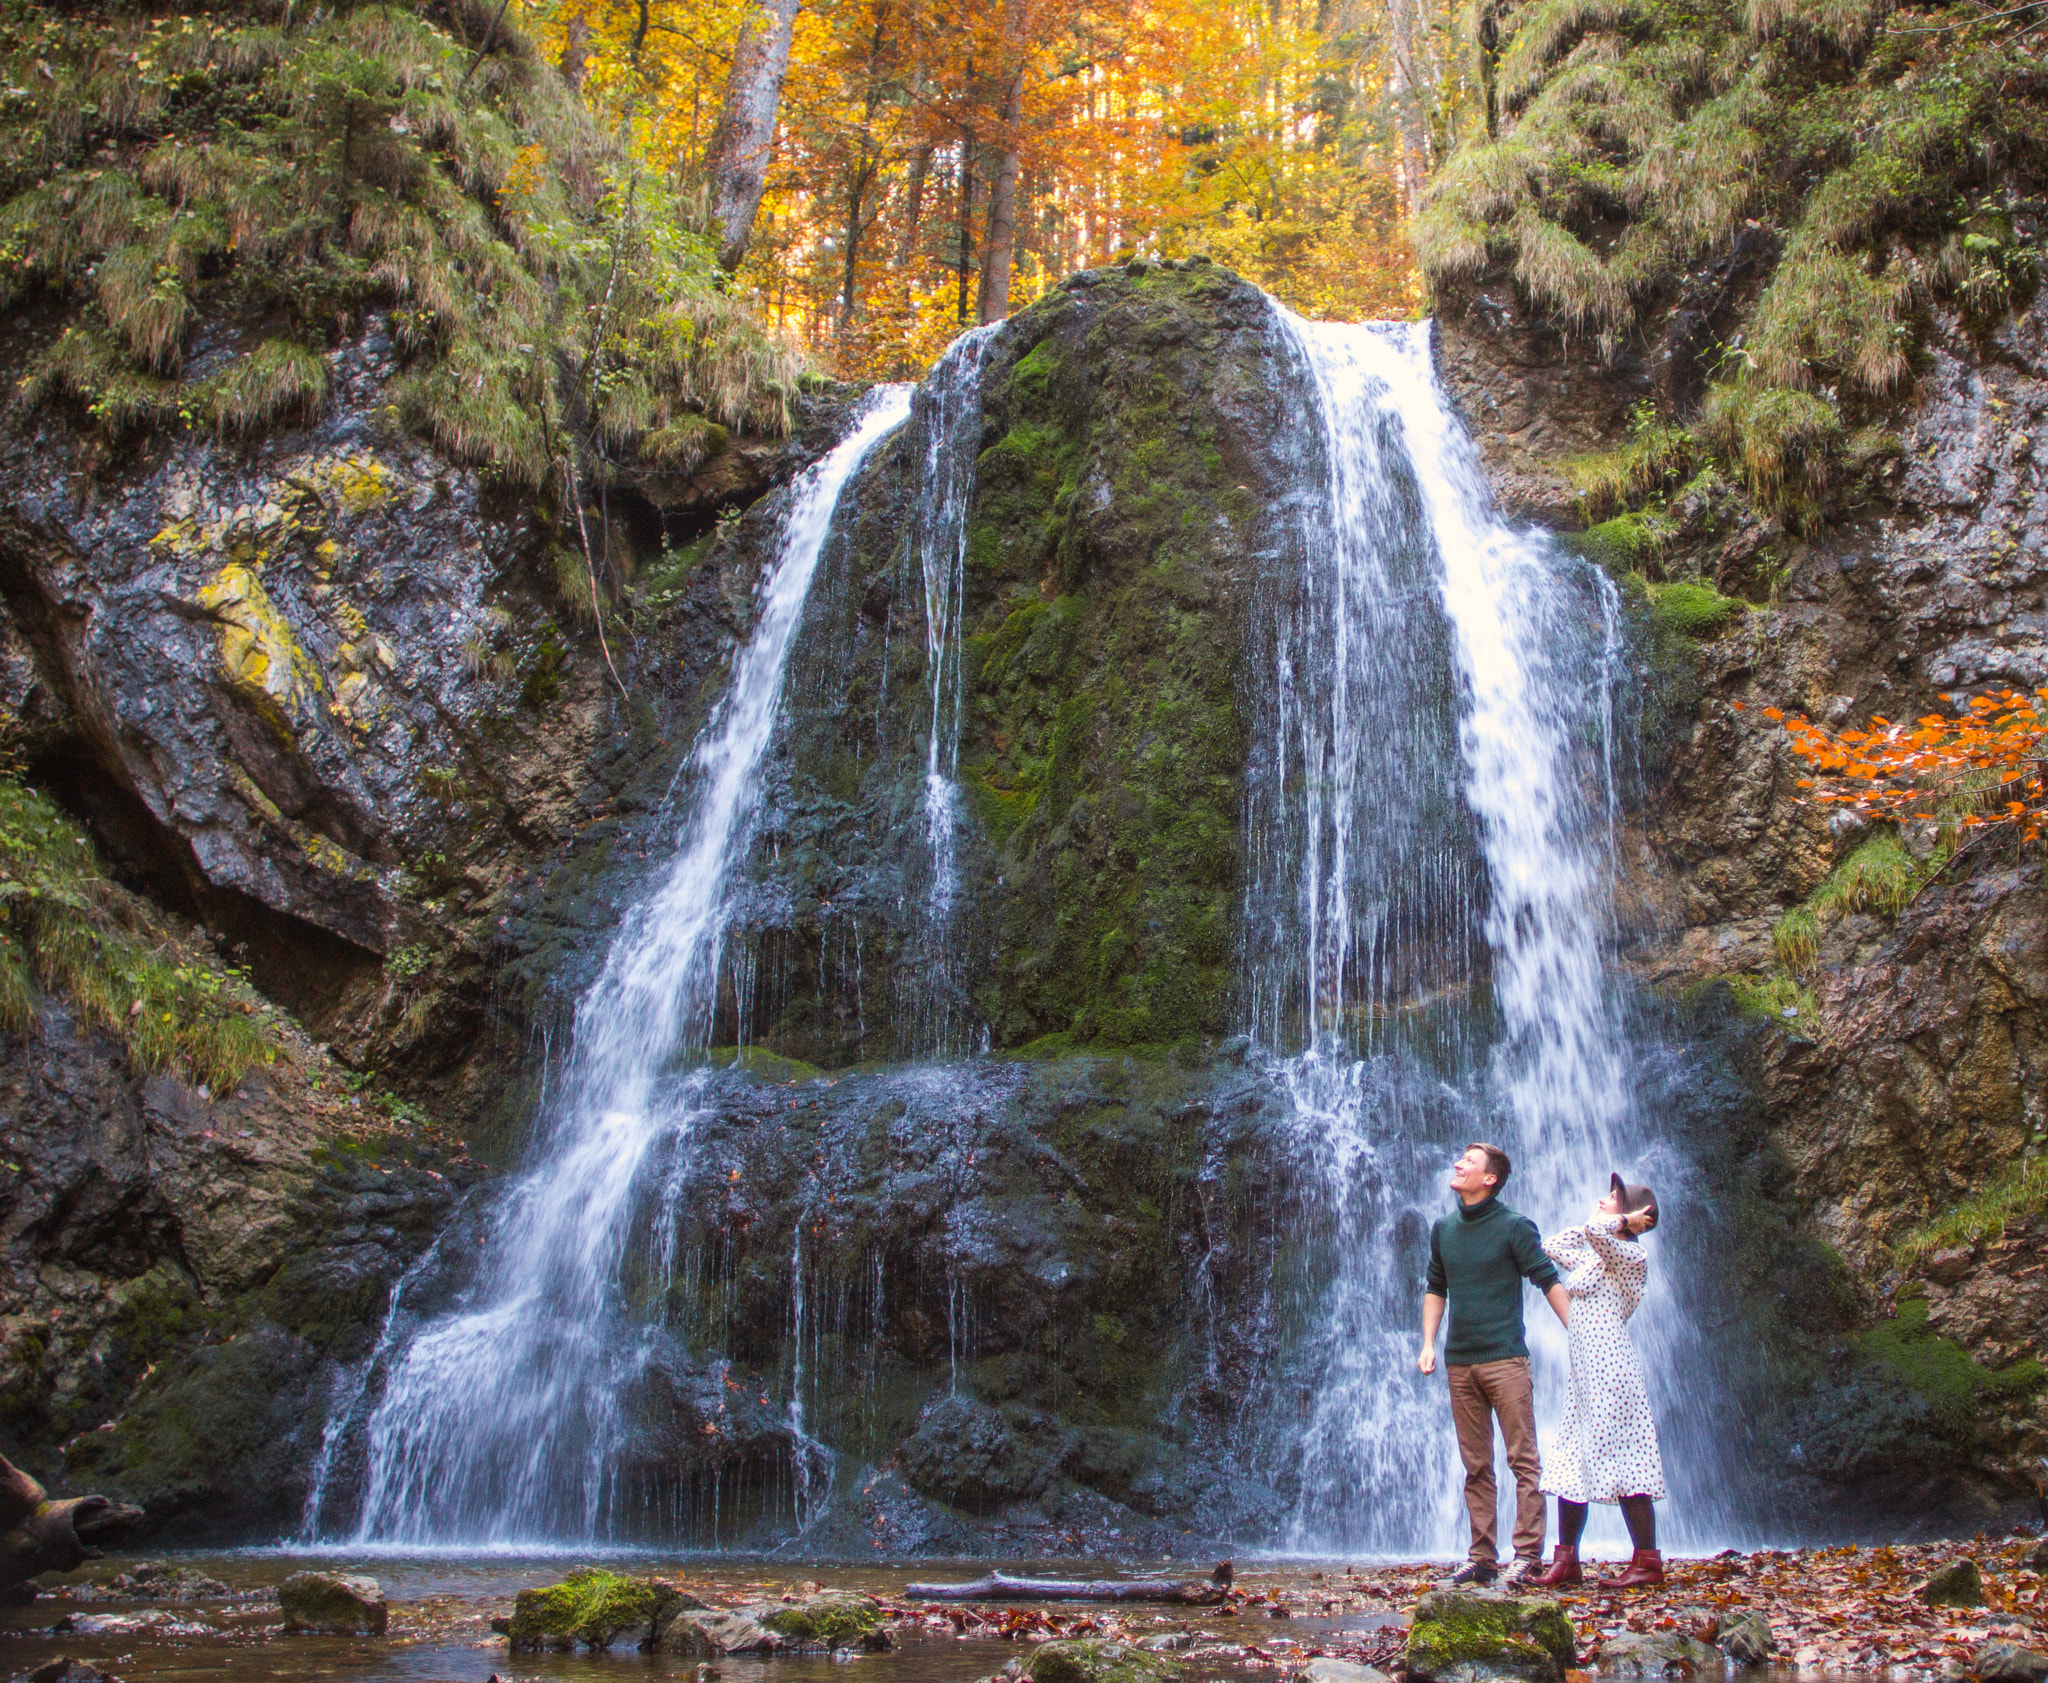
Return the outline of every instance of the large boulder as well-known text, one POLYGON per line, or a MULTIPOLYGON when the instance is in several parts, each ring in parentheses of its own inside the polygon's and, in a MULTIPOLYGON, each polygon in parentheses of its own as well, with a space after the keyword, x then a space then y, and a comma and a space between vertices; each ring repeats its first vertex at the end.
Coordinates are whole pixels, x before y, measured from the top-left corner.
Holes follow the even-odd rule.
POLYGON ((367 1576, 301 1571, 288 1578, 278 1591, 287 1633, 382 1636, 387 1632, 388 1605, 378 1580, 367 1576))
POLYGON ((513 1652, 572 1651, 579 1645, 595 1653, 622 1643, 643 1648, 652 1647, 661 1617, 678 1598, 678 1591, 649 1580, 627 1578, 599 1568, 586 1568, 556 1584, 519 1591, 506 1631, 513 1652))
POLYGON ((1495 1593, 1446 1590, 1425 1594, 1416 1604, 1406 1652, 1405 1673, 1412 1683, 1492 1683, 1513 1678, 1523 1683, 1562 1683, 1575 1651, 1575 1631, 1558 1602, 1547 1598, 1517 1598, 1495 1593))
POLYGON ((720 1610, 695 1604, 665 1609, 656 1624, 651 1645, 656 1652, 705 1659, 742 1655, 776 1654, 789 1644, 782 1634, 762 1623, 766 1609, 720 1610))
POLYGON ((1041 1495, 1055 1473, 1063 1446, 1058 1443, 1041 1443, 1017 1427, 1001 1410, 968 1397, 949 1394, 926 1406, 912 1435, 898 1447, 897 1458, 909 1483, 922 1493, 959 1508, 982 1511, 1041 1495))

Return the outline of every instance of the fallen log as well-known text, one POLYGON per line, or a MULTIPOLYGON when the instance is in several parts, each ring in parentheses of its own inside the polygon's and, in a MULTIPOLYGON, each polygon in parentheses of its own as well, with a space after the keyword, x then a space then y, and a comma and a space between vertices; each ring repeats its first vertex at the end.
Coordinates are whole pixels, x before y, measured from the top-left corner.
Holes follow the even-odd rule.
POLYGON ((1214 1605, 1224 1601, 1228 1592, 1222 1585, 1212 1582, 1153 1579, 1111 1580, 1061 1580, 1014 1577, 995 1573, 978 1580, 959 1584, 911 1583, 902 1592, 908 1599, 950 1601, 1087 1601, 1174 1603, 1192 1605, 1214 1605))
POLYGON ((0 1603, 15 1604, 34 1599, 34 1590, 26 1581, 46 1571, 69 1572, 97 1554, 100 1545, 118 1542, 132 1525, 143 1518, 143 1511, 99 1496, 50 1500, 40 1482, 0 1457, 0 1603))

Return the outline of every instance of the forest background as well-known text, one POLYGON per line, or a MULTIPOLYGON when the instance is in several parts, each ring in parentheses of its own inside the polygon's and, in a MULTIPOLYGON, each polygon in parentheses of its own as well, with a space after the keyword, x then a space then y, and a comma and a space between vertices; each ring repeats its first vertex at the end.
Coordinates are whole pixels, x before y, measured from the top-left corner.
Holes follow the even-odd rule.
POLYGON ((1211 255, 1311 315, 1400 318, 1421 307, 1422 286, 1407 228, 1425 179, 1471 117, 1464 17, 1446 0, 765 0, 524 0, 521 20, 598 116, 720 246, 734 291, 821 370, 857 380, 916 378, 963 327, 1009 315, 1071 272, 1134 255, 1211 255))

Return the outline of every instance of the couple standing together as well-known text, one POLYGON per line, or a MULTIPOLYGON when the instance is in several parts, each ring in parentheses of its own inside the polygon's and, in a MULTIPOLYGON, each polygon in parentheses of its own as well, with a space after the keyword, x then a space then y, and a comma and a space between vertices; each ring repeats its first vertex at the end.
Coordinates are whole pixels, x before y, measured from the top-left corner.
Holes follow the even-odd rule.
POLYGON ((1433 1227, 1418 1368, 1426 1375, 1436 1370, 1438 1333, 1448 1305, 1451 1320, 1443 1351, 1472 1533, 1468 1563, 1449 1580, 1453 1585, 1486 1585, 1499 1578, 1493 1422, 1497 1416, 1516 1484, 1515 1557, 1505 1581, 1553 1587, 1582 1582, 1578 1545, 1591 1501, 1619 1503, 1634 1547, 1632 1562, 1605 1587, 1633 1587, 1663 1582, 1652 1503, 1665 1495, 1662 1464, 1642 1366, 1625 1326, 1643 1297, 1648 1262, 1637 1240, 1659 1220, 1654 1194, 1615 1175, 1587 1221, 1539 1243, 1536 1226, 1500 1200, 1512 1166, 1498 1146, 1475 1142, 1454 1163, 1449 1181, 1461 1204, 1433 1227), (1523 1321, 1522 1280, 1537 1286, 1568 1331, 1570 1358, 1568 1400, 1547 1467, 1539 1460, 1532 1384, 1523 1321), (1557 1501, 1558 1545, 1549 1569, 1542 1566, 1546 1492, 1557 1501))

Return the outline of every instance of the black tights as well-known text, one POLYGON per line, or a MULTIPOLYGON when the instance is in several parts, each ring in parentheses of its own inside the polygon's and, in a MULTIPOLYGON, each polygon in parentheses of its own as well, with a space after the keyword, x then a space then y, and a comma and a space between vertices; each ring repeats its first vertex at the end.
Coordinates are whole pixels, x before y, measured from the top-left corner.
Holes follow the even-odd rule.
MULTIPOLYGON (((1620 1498, 1620 1506, 1634 1548, 1640 1551, 1655 1551, 1656 1533, 1653 1501, 1648 1495, 1633 1495, 1620 1498)), ((1588 1515, 1588 1505, 1559 1498, 1557 1503, 1559 1543, 1564 1548, 1577 1549, 1588 1515)))

